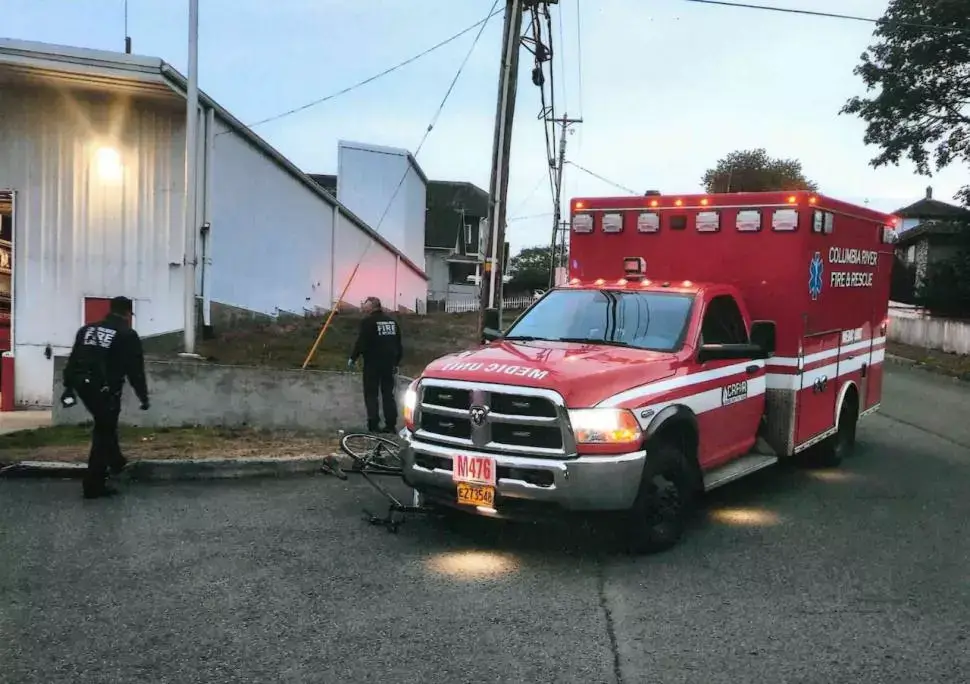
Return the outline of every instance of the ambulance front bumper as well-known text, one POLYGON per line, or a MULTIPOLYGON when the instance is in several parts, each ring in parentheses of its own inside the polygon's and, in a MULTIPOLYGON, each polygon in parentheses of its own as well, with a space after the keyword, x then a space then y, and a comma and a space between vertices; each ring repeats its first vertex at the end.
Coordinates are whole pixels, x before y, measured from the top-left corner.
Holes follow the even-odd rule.
POLYGON ((404 481, 416 491, 424 502, 447 506, 491 517, 510 518, 536 518, 559 512, 602 512, 628 510, 633 504, 638 492, 646 455, 644 450, 611 456, 583 456, 566 459, 506 455, 473 451, 419 441, 408 435, 402 454, 404 481), (457 504, 457 487, 452 478, 453 459, 456 453, 494 458, 497 470, 494 510, 457 504))

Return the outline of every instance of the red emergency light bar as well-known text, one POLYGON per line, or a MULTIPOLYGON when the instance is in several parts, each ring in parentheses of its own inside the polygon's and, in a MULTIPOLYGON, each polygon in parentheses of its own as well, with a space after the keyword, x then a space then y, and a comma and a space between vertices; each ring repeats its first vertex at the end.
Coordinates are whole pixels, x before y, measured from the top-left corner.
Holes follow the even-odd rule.
MULTIPOLYGON (((650 208, 677 208, 706 207, 711 205, 712 199, 708 197, 687 196, 674 198, 670 197, 654 197, 647 203, 650 208)), ((583 200, 578 200, 573 203, 573 211, 581 211, 588 208, 583 200)), ((798 195, 792 195, 785 196, 785 202, 793 205, 798 204, 799 199, 798 195)), ((814 205, 818 202, 818 198, 813 195, 807 198, 808 204, 814 205)))

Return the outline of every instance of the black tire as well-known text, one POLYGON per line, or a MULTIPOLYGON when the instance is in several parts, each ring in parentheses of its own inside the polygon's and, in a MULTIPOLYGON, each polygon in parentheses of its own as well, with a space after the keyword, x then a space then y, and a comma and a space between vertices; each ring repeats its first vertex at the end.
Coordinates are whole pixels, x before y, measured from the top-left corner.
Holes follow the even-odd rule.
POLYGON ((851 456, 855 450, 858 419, 858 405, 854 396, 845 398, 840 412, 838 431, 809 452, 807 460, 810 466, 821 468, 834 468, 840 466, 844 459, 851 456))
POLYGON ((400 453, 401 446, 393 440, 366 433, 347 433, 340 440, 340 449, 354 461, 354 470, 391 473, 399 473, 403 471, 403 463, 400 453))
POLYGON ((627 514, 627 546, 630 553, 641 554, 657 553, 670 549, 680 541, 696 499, 696 484, 686 456, 680 447, 668 440, 648 444, 646 461, 637 498, 631 510, 627 514))

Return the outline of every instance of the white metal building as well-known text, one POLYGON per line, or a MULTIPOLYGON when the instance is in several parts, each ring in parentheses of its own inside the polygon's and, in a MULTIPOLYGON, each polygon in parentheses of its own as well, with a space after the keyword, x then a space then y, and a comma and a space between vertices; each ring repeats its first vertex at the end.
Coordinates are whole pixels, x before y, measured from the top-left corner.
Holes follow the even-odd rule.
MULTIPOLYGON (((12 344, 16 373, 15 400, 18 406, 51 405, 53 356, 68 353, 76 328, 103 313, 108 298, 124 294, 135 301, 135 327, 144 336, 180 331, 183 325, 185 78, 163 60, 116 53, 0 39, 0 212, 6 211, 12 228, 12 344)), ((269 313, 331 308, 368 243, 372 243, 344 300, 353 304, 374 293, 390 307, 421 308, 428 282, 421 262, 407 257, 204 93, 200 93, 199 166, 197 197, 197 294, 206 324, 222 312, 237 309, 269 313)))

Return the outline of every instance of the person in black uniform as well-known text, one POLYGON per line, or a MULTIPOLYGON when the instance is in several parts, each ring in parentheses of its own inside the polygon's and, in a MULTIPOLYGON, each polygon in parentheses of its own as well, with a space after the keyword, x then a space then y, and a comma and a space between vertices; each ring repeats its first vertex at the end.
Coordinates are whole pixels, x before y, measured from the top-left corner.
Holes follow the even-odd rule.
POLYGON ((109 468, 114 473, 120 473, 127 464, 119 446, 118 431, 122 392, 126 377, 141 403, 141 410, 149 409, 149 401, 140 336, 130 325, 132 301, 125 297, 115 297, 110 302, 110 312, 103 320, 81 327, 77 332, 74 344, 63 373, 64 391, 60 399, 64 406, 72 406, 78 397, 93 419, 92 441, 86 473, 83 480, 83 491, 85 498, 96 498, 118 493, 105 483, 109 468))
POLYGON ((359 334, 348 362, 348 368, 352 368, 359 356, 363 358, 363 387, 368 426, 369 431, 391 433, 395 431, 397 420, 397 408, 394 392, 397 369, 402 359, 403 351, 399 324, 384 312, 380 300, 376 297, 369 297, 363 304, 364 317, 361 322, 359 334), (380 417, 378 411, 378 391, 382 399, 385 424, 380 430, 380 417))

